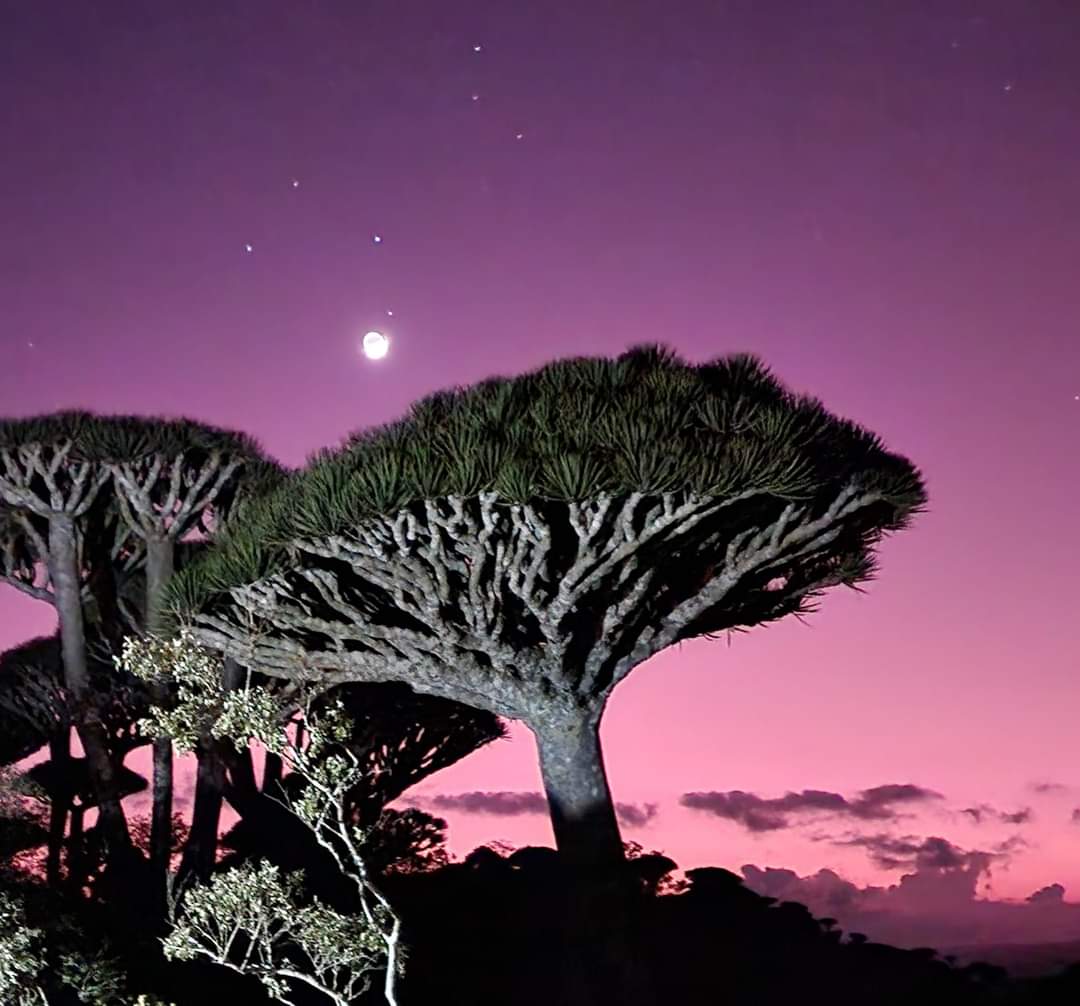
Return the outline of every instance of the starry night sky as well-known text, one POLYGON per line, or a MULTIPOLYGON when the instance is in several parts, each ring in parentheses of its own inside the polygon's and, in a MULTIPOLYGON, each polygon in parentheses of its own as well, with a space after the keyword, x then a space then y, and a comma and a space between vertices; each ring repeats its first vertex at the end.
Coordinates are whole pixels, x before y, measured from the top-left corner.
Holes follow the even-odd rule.
MULTIPOLYGON (((784 381, 872 428, 926 472, 931 511, 883 548, 881 576, 866 595, 832 594, 806 626, 794 620, 724 642, 697 641, 654 658, 617 691, 603 730, 610 778, 627 817, 649 820, 624 835, 691 865, 786 867, 805 879, 747 872, 757 886, 810 899, 847 891, 849 906, 904 919, 915 944, 954 918, 995 938, 1080 938, 1080 909, 1053 888, 1029 907, 975 904, 974 898, 1019 899, 1056 882, 1079 901, 1080 791, 1077 432, 1080 427, 1080 6, 1064 0, 818 0, 459 2, 396 0, 0 3, 0 413, 20 415, 79 405, 103 412, 177 413, 249 431, 289 466, 353 430, 393 419, 421 394, 573 354, 612 354, 641 341, 664 341, 693 361, 746 350, 760 354, 784 381), (376 363, 357 351, 367 329, 388 333, 392 351, 376 363), (849 809, 825 816, 808 790, 844 795, 849 809)), ((548 823, 521 794, 540 788, 531 736, 515 727, 513 736, 423 784, 415 799, 444 809, 458 853, 488 839, 550 842, 548 823)), ((0 647, 51 629, 49 610, 8 590, 0 591, 0 647)))

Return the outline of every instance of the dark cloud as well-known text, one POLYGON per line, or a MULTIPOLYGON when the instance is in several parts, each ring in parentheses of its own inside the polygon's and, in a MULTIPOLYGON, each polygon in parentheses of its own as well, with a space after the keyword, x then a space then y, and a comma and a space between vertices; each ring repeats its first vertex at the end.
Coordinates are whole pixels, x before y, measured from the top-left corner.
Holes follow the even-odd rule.
POLYGON ((1016 837, 987 850, 963 850, 941 837, 869 836, 858 843, 911 868, 895 885, 859 887, 828 868, 804 877, 789 869, 744 865, 741 871, 748 888, 769 897, 803 903, 816 915, 836 918, 843 930, 865 932, 871 939, 899 946, 957 947, 971 944, 1058 941, 1080 938, 1080 905, 1064 901, 1064 887, 1052 883, 1022 902, 993 899, 989 892, 992 865, 1008 859, 1010 852, 1024 844, 1016 837))
POLYGON ((1072 823, 1080 823, 1080 808, 1075 808, 1072 813, 1071 818, 1072 823))
MULTIPOLYGON (((405 802, 415 805, 423 804, 445 811, 456 811, 468 814, 483 814, 506 817, 547 814, 549 810, 545 794, 538 792, 486 791, 474 791, 457 794, 435 794, 430 796, 407 798, 405 802)), ((658 805, 654 803, 638 803, 616 802, 615 808, 618 819, 623 826, 630 828, 644 827, 658 815, 658 805)))
POLYGON ((1026 900, 1028 903, 1037 904, 1059 904, 1064 902, 1064 898, 1065 890, 1064 886, 1058 883, 1054 883, 1038 890, 1031 894, 1026 900))
POLYGON ((835 845, 865 848, 872 861, 882 869, 890 870, 908 867, 943 870, 977 867, 981 869, 988 865, 994 854, 979 852, 966 853, 943 838, 935 836, 923 839, 878 834, 874 835, 855 835, 845 838, 835 838, 831 840, 835 845))
POLYGON ((971 817, 975 824, 981 824, 987 821, 992 820, 1014 825, 1027 823, 1032 819, 1033 813, 1031 808, 1024 808, 1010 813, 1001 811, 987 804, 983 803, 972 807, 965 808, 960 812, 971 817))
POLYGON ((423 801, 441 810, 454 810, 470 814, 485 814, 508 817, 547 813, 548 809, 546 798, 542 793, 497 791, 493 792, 474 791, 457 794, 437 794, 424 798, 423 801))
POLYGON ((925 801, 942 798, 940 794, 912 784, 888 784, 861 791, 858 796, 850 805, 853 816, 865 819, 894 819, 897 815, 892 805, 925 801))
POLYGON ((998 844, 990 851, 964 851, 944 838, 936 836, 921 839, 913 836, 873 835, 854 834, 844 837, 825 838, 836 846, 860 847, 865 849, 875 865, 884 870, 911 868, 918 870, 964 870, 978 873, 988 869, 993 861, 1007 859, 1013 851, 1026 845, 1022 838, 1014 836, 998 844))
POLYGON ((1035 792, 1039 794, 1059 793, 1068 791, 1069 787, 1063 784, 1055 782, 1039 782, 1031 784, 1031 789, 1035 792))
POLYGON ((635 804, 633 803, 615 802, 615 811, 621 825, 628 828, 640 828, 645 826, 657 816, 658 810, 658 805, 654 803, 635 804))
POLYGON ((814 790, 788 793, 781 797, 767 798, 742 791, 684 793, 679 802, 684 806, 737 822, 752 832, 763 832, 784 829, 793 825, 792 816, 811 813, 852 817, 864 820, 894 820, 899 816, 895 805, 939 799, 941 794, 910 784, 888 784, 861 791, 851 800, 838 793, 814 790))

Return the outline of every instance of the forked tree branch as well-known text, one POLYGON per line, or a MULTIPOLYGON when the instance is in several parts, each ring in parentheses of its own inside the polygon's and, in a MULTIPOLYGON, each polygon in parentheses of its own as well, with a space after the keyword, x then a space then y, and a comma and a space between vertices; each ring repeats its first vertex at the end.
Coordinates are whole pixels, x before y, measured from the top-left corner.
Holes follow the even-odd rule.
MULTIPOLYGON (((562 508, 575 542, 569 554, 557 555, 553 543, 567 537, 537 505, 500 503, 495 493, 433 501, 320 541, 294 541, 292 571, 232 589, 224 603, 193 617, 192 628, 202 643, 278 676, 297 679, 320 671, 327 686, 345 681, 406 681, 418 690, 528 721, 545 698, 557 692, 584 706, 599 706, 633 667, 680 639, 707 612, 734 603, 742 583, 771 571, 794 567, 825 554, 857 512, 880 501, 880 495, 851 483, 812 516, 810 504, 787 504, 771 519, 733 533, 728 515, 734 507, 764 495, 753 490, 725 499, 671 493, 650 497, 634 492, 619 502, 607 496, 562 508), (662 565, 665 550, 690 564, 690 586, 662 565), (510 632, 505 621, 509 598, 519 601, 524 614, 510 632), (581 614, 588 617, 592 636, 582 636, 581 614), (702 570, 699 586, 693 587, 693 568, 702 570)), ((794 601, 837 580, 827 571, 810 583, 786 579, 777 590, 777 601, 794 601)))

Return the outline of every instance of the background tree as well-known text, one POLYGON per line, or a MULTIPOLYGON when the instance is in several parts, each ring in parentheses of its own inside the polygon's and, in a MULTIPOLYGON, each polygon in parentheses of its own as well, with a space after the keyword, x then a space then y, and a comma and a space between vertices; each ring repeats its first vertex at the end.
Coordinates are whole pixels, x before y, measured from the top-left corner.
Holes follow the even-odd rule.
MULTIPOLYGON (((59 883, 62 850, 68 818, 71 813, 76 769, 70 752, 69 737, 73 722, 73 710, 65 689, 59 636, 36 638, 0 654, 0 766, 16 763, 48 745, 57 784, 49 790, 50 821, 46 873, 50 886, 59 883)), ((89 682, 100 708, 101 719, 116 773, 124 774, 123 761, 129 752, 144 742, 135 729, 136 720, 145 714, 149 705, 144 685, 129 675, 117 674, 108 642, 100 637, 93 624, 87 629, 89 682)))
MULTIPOLYGON (((83 440, 92 439, 92 449, 111 477, 111 486, 127 527, 139 538, 145 551, 145 625, 147 633, 156 634, 162 630, 161 614, 165 587, 174 570, 178 545, 193 531, 209 532, 212 522, 220 526, 242 490, 258 493, 282 477, 280 468, 264 456, 256 442, 248 436, 183 419, 173 420, 124 417, 99 420, 91 425, 83 440)), ((163 885, 168 872, 172 829, 173 754, 169 737, 160 735, 153 740, 153 795, 150 848, 154 877, 163 885)), ((199 832, 208 816, 216 831, 221 786, 212 786, 218 804, 207 806, 207 766, 202 763, 214 757, 204 744, 200 749, 201 792, 195 797, 200 804, 199 832)), ((156 701, 163 701, 169 692, 167 681, 149 684, 156 701)))
MULTIPOLYGON (((494 715, 445 699, 414 693, 407 685, 392 683, 370 685, 352 684, 333 689, 311 702, 315 712, 328 703, 340 703, 347 715, 351 732, 342 742, 361 768, 356 783, 343 797, 345 813, 351 825, 371 832, 364 857, 376 871, 395 863, 402 869, 414 868, 437 852, 430 822, 438 820, 419 813, 386 811, 386 806, 419 781, 505 734, 505 729, 494 715)), ((292 775, 263 784, 261 793, 254 790, 254 774, 249 771, 236 773, 229 798, 242 818, 227 836, 227 845, 241 856, 264 855, 289 870, 319 856, 312 837, 281 803, 282 794, 292 801, 300 798, 304 779, 292 775)), ((281 683, 255 676, 267 688, 281 683)))
POLYGON ((692 366, 660 347, 642 347, 615 358, 558 361, 530 374, 429 396, 399 423, 351 437, 340 450, 324 452, 284 488, 251 509, 244 523, 173 583, 176 612, 201 642, 269 674, 331 686, 348 681, 405 681, 415 689, 524 721, 535 734, 558 847, 576 866, 610 867, 622 857, 622 848, 598 739, 600 719, 612 690, 635 666, 680 640, 760 624, 807 611, 826 587, 863 582, 874 572, 874 549, 884 533, 904 528, 926 500, 917 470, 861 427, 830 415, 818 401, 788 392, 755 358, 740 355, 692 366))
MULTIPOLYGON (((93 532, 83 537, 80 581, 90 688, 102 706, 107 738, 115 768, 138 742, 130 729, 140 714, 143 686, 130 678, 121 684, 115 683, 111 649, 118 648, 121 638, 141 626, 141 597, 136 596, 145 552, 116 514, 103 506, 89 525, 93 532)), ((66 687, 59 636, 32 640, 0 656, 0 720, 6 728, 0 732, 0 764, 9 764, 49 744, 51 759, 60 765, 70 759, 70 736, 75 710, 66 687)), ((48 525, 34 514, 0 503, 0 580, 29 596, 55 606, 56 602, 49 570, 48 525)), ((68 808, 54 801, 51 810, 52 816, 48 875, 55 885, 68 808)))
MULTIPOLYGON (((94 556, 86 543, 100 540, 99 529, 106 516, 101 504, 101 492, 109 478, 107 470, 85 449, 92 422, 84 413, 59 413, 52 416, 0 421, 0 502, 17 510, 14 520, 25 532, 24 549, 30 546, 47 571, 47 583, 58 614, 66 690, 76 712, 75 721, 98 798, 98 812, 112 860, 117 863, 130 857, 130 837, 114 784, 115 772, 97 699, 91 687, 87 659, 83 591, 91 579, 94 556)), ((25 553, 21 558, 21 570, 25 575, 25 553)))
MULTIPOLYGON (((81 411, 0 424, 0 450, 7 450, 0 476, 0 498, 6 506, 0 517, 0 578, 22 591, 55 604, 60 615, 68 692, 89 715, 79 731, 90 734, 87 751, 100 794, 100 811, 117 845, 131 847, 119 801, 108 793, 105 777, 117 771, 94 745, 98 733, 93 692, 85 681, 85 647, 78 644, 87 621, 96 622, 116 653, 124 636, 133 631, 156 631, 163 586, 178 560, 192 549, 185 536, 212 531, 242 502, 244 492, 257 492, 282 475, 280 468, 264 457, 250 437, 187 421, 95 416, 81 411), (80 586, 77 598, 63 591, 56 572, 67 570, 80 586), (143 597, 133 597, 136 584, 142 588, 143 597), (68 552, 56 552, 59 542, 68 552)), ((167 739, 157 741, 151 853, 163 884, 167 866, 171 819, 172 758, 167 739)), ((207 774, 201 757, 196 797, 201 819, 210 818, 216 830, 221 788, 207 796, 207 774)), ((64 759, 65 734, 52 740, 54 758, 64 759)))

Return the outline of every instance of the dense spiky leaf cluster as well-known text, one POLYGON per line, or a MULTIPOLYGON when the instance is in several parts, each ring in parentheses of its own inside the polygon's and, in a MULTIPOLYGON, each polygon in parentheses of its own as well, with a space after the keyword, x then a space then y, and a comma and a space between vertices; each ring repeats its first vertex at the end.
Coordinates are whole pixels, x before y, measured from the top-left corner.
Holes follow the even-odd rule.
POLYGON ((615 358, 563 359, 516 378, 492 378, 469 388, 439 392, 419 401, 401 421, 350 436, 340 448, 315 454, 305 471, 251 507, 243 525, 221 539, 219 547, 172 583, 171 600, 178 617, 201 607, 218 593, 288 567, 290 542, 321 539, 430 499, 494 491, 503 502, 574 501, 639 492, 647 494, 682 491, 704 496, 727 497, 753 491, 787 501, 829 497, 856 474, 864 488, 880 490, 890 513, 874 515, 879 530, 899 530, 926 499, 919 476, 907 461, 887 452, 877 437, 854 423, 834 417, 816 399, 788 392, 754 356, 737 355, 694 366, 661 346, 643 346, 615 358))
POLYGON ((206 455, 216 451, 262 459, 257 441, 246 434, 219 428, 185 418, 169 419, 135 416, 102 416, 86 411, 72 410, 18 419, 0 420, 0 452, 39 443, 44 446, 69 442, 73 445, 72 458, 84 461, 110 462, 157 454, 173 455, 200 451, 206 455))
MULTIPOLYGON (((37 452, 36 472, 29 486, 42 500, 49 500, 53 488, 45 477, 45 471, 63 493, 69 491, 86 465, 101 466, 102 471, 111 464, 131 464, 156 458, 181 459, 187 485, 195 482, 201 469, 216 456, 242 461, 242 478, 231 479, 216 495, 213 503, 219 519, 230 517, 251 498, 265 493, 280 483, 285 473, 277 463, 267 458, 254 438, 244 433, 228 430, 187 419, 95 414, 87 411, 66 411, 20 419, 0 419, 0 458, 28 451, 37 452)), ((149 488, 155 504, 167 498, 170 490, 169 478, 162 478, 149 488)), ((111 494, 103 493, 100 497, 107 501, 111 494)))

